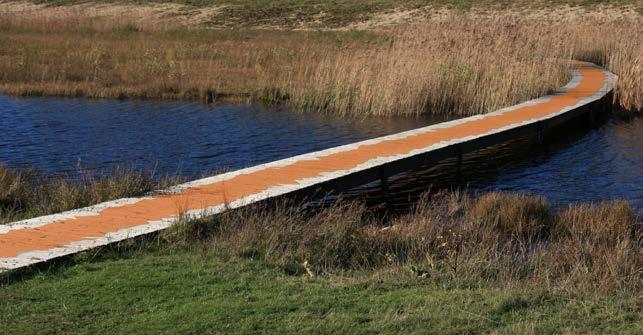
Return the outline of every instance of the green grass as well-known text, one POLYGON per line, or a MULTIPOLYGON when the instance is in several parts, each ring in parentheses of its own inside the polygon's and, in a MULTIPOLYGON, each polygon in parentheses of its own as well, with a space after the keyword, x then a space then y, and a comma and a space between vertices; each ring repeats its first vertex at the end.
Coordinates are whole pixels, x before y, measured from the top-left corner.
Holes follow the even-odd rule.
POLYGON ((383 333, 495 334, 596 333, 640 334, 643 330, 640 315, 641 306, 638 217, 627 203, 579 204, 554 212, 542 197, 497 193, 489 193, 475 197, 461 193, 424 195, 412 212, 385 220, 358 203, 341 202, 317 212, 287 203, 270 206, 249 206, 204 220, 183 220, 158 235, 135 239, 75 255, 44 270, 20 270, 0 275, 0 334, 246 333, 383 333))
POLYGON ((636 312, 637 301, 616 296, 601 298, 567 297, 549 293, 516 289, 503 290, 486 288, 470 289, 447 288, 428 279, 410 278, 402 280, 356 273, 348 277, 309 278, 289 275, 263 261, 236 258, 225 260, 215 255, 201 255, 186 251, 135 252, 123 260, 107 259, 65 267, 51 273, 44 273, 0 287, 0 334, 47 334, 76 333, 80 334, 237 333, 434 333, 447 334, 508 333, 613 333, 634 334, 643 331, 636 312))
POLYGON ((640 288, 639 233, 635 225, 638 218, 627 203, 581 204, 553 213, 542 197, 489 193, 475 198, 461 193, 447 193, 423 197, 412 212, 385 221, 358 203, 340 202, 315 213, 291 204, 247 207, 204 220, 184 220, 158 235, 130 240, 79 254, 42 270, 30 269, 10 272, 0 276, 0 334, 133 334, 275 333, 393 333, 486 334, 603 333, 638 334, 642 333, 640 288))

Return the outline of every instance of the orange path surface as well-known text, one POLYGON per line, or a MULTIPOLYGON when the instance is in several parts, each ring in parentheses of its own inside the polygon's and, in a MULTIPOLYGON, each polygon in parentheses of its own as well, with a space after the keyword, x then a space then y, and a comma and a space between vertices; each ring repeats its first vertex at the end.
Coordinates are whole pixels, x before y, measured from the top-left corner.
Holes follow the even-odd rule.
POLYGON ((603 70, 585 64, 579 64, 576 69, 581 73, 580 83, 569 91, 533 105, 526 106, 504 113, 471 120, 445 128, 439 128, 397 139, 387 139, 377 143, 362 145, 354 149, 336 153, 313 159, 303 159, 284 166, 276 167, 269 167, 245 174, 238 175, 226 180, 205 185, 195 186, 174 194, 162 195, 123 206, 104 209, 96 215, 63 219, 38 227, 11 230, 0 235, 0 258, 16 257, 22 253, 39 250, 47 250, 67 245, 74 242, 101 237, 108 233, 145 224, 151 221, 174 216, 188 210, 196 210, 231 202, 268 189, 275 186, 295 183, 299 180, 318 176, 323 173, 350 169, 375 158, 407 154, 414 150, 425 148, 442 141, 455 140, 470 136, 482 135, 492 130, 543 117, 560 111, 566 107, 574 106, 582 100, 595 94, 603 87, 607 76, 603 70))

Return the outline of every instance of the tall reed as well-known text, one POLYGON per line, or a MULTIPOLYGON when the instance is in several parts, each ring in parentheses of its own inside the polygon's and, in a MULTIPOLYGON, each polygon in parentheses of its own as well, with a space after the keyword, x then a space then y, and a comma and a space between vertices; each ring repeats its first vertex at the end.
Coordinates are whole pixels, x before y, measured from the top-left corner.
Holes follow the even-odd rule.
POLYGON ((8 223, 13 221, 85 207, 105 201, 128 197, 140 196, 152 191, 170 186, 179 182, 179 178, 154 179, 151 175, 137 171, 131 171, 120 169, 116 169, 106 175, 96 176, 84 172, 79 180, 70 180, 60 177, 47 177, 32 169, 11 169, 0 165, 0 224, 8 223))
POLYGON ((627 20, 613 20, 615 21, 581 22, 576 22, 570 38, 574 49, 573 58, 583 60, 587 60, 606 67, 619 76, 616 83, 614 101, 626 109, 640 111, 643 106, 643 90, 642 86, 643 70, 643 29, 640 24, 627 20))
POLYGON ((488 112, 548 93, 565 84, 570 76, 569 59, 591 60, 605 66, 619 75, 615 101, 625 108, 640 111, 643 103, 641 84, 642 30, 631 18, 578 17, 544 18, 501 12, 484 16, 454 12, 442 18, 375 31, 313 32, 249 30, 224 30, 216 31, 148 25, 123 21, 104 26, 90 23, 68 16, 55 21, 16 21, 9 16, 0 16, 0 92, 21 95, 70 95, 95 97, 201 99, 207 102, 228 99, 246 102, 285 103, 299 109, 356 116, 415 115, 425 113, 464 115, 488 112))
POLYGON ((500 19, 470 19, 465 16, 445 21, 397 28, 390 32, 390 42, 376 47, 344 49, 333 55, 324 55, 318 63, 300 62, 290 75, 273 84, 291 94, 296 107, 343 114, 370 115, 419 114, 426 113, 464 115, 484 113, 553 91, 568 82, 570 71, 569 65, 562 60, 569 57, 572 48, 562 42, 564 33, 540 27, 535 23, 521 22, 518 18, 500 19), (551 36, 551 40, 543 39, 542 34, 551 36))

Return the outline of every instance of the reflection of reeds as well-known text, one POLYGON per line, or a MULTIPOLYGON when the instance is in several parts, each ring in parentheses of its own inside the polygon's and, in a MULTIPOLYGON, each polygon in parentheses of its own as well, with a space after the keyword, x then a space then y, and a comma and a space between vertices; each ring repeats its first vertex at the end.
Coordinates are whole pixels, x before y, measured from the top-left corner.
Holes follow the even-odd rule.
POLYGON ((301 109, 358 116, 430 113, 465 115, 487 112, 547 93, 565 84, 569 77, 569 66, 564 60, 572 58, 594 61, 606 66, 620 76, 615 97, 624 108, 640 110, 643 103, 641 84, 641 32, 637 25, 625 19, 621 21, 593 22, 591 17, 577 21, 567 20, 555 21, 506 15, 482 17, 464 14, 454 15, 446 19, 373 32, 212 31, 180 29, 162 29, 158 26, 117 22, 112 25, 92 25, 72 16, 52 22, 12 22, 11 17, 3 17, 0 35, 0 91, 20 95, 78 95, 98 97, 132 97, 198 99, 208 102, 224 99, 270 103, 287 103, 301 109))
POLYGON ((204 249, 240 257, 261 258, 283 266, 288 271, 318 274, 369 270, 407 272, 457 286, 497 285, 507 287, 536 287, 540 289, 591 292, 610 290, 635 292, 639 286, 640 262, 638 255, 641 237, 636 214, 626 202, 572 205, 563 209, 555 209, 542 197, 504 193, 490 193, 473 196, 456 192, 422 197, 415 211, 384 222, 359 204, 341 201, 315 214, 286 204, 269 209, 256 205, 225 213, 210 219, 179 222, 164 233, 168 240, 181 245, 197 245, 204 249))

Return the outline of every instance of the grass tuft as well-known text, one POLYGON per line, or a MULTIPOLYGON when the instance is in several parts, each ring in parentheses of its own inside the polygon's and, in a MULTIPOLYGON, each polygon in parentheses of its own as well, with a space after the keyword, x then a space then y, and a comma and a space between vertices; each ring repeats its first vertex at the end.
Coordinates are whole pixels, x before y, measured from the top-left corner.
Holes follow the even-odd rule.
POLYGON ((498 192, 493 192, 480 196, 477 200, 475 204, 468 213, 470 221, 474 224, 481 226, 477 229, 490 229, 495 231, 499 234, 508 238, 517 238, 523 240, 529 240, 542 237, 548 235, 551 225, 552 220, 550 212, 550 207, 546 199, 542 196, 516 195, 498 192))

